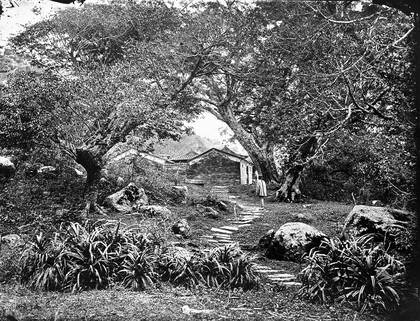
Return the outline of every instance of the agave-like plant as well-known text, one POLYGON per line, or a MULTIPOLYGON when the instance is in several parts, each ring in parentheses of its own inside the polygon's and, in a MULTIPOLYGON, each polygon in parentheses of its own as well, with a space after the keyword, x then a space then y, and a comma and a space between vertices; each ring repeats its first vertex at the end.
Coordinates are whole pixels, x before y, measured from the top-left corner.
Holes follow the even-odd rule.
POLYGON ((160 272, 161 270, 160 276, 163 281, 168 281, 178 286, 182 285, 188 288, 194 287, 200 282, 201 278, 199 271, 201 264, 201 253, 192 253, 183 248, 177 247, 169 247, 161 256, 159 262, 160 272))
POLYGON ((140 249, 136 246, 132 246, 130 251, 125 255, 124 260, 118 273, 122 283, 124 287, 129 288, 135 290, 143 290, 152 285, 157 281, 157 273, 155 272, 156 264, 156 256, 151 249, 140 249))
POLYGON ((250 289, 258 285, 260 280, 259 275, 255 270, 253 262, 255 258, 247 253, 242 252, 237 244, 232 244, 221 247, 217 247, 213 249, 207 254, 204 255, 201 264, 200 275, 206 286, 209 286, 236 288, 250 289))
POLYGON ((230 272, 229 274, 230 278, 229 283, 231 289, 237 288, 241 288, 245 290, 251 289, 258 286, 260 283, 260 275, 256 272, 255 263, 254 264, 255 257, 250 255, 251 254, 243 253, 238 257, 234 261, 229 263, 229 267, 228 268, 230 272))
POLYGON ((38 290, 61 290, 64 283, 66 273, 67 273, 70 268, 63 256, 64 250, 64 246, 58 234, 55 234, 53 239, 47 237, 41 232, 40 234, 36 235, 34 240, 27 249, 23 252, 19 263, 21 267, 20 278, 22 283, 28 284, 28 286, 38 290))
POLYGON ((318 248, 312 249, 307 258, 308 265, 302 271, 300 275, 303 285, 298 294, 313 301, 318 301, 323 303, 336 300, 354 303, 363 313, 366 309, 391 310, 397 308, 400 302, 400 295, 404 287, 405 279, 405 269, 404 264, 387 253, 383 244, 375 244, 375 235, 368 234, 357 238, 344 241, 334 239, 324 240, 318 248))
POLYGON ((217 256, 214 256, 213 253, 205 253, 203 258, 200 263, 200 269, 198 275, 200 276, 201 280, 206 286, 210 287, 214 287, 221 288, 229 282, 230 276, 230 272, 227 266, 224 262, 219 261, 217 256))

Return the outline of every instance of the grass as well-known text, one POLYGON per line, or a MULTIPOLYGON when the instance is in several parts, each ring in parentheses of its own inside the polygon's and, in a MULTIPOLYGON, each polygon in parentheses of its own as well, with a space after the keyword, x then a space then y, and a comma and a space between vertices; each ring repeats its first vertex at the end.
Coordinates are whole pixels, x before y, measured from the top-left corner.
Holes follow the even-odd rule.
POLYGON ((189 290, 165 286, 158 290, 139 292, 116 289, 99 291, 88 291, 75 294, 50 292, 44 293, 34 293, 21 288, 3 288, 0 303, 4 310, 8 311, 19 320, 166 320, 289 320, 318 320, 333 321, 358 320, 362 321, 375 320, 382 320, 381 316, 363 315, 345 306, 323 305, 314 305, 293 298, 294 292, 286 290, 278 292, 266 290, 244 292, 212 291, 207 289, 189 290), (184 314, 185 306, 199 310, 211 310, 207 313, 184 314))
MULTIPOLYGON (((40 320, 261 320, 355 320, 368 321, 385 320, 385 315, 361 314, 344 304, 326 305, 313 304, 296 298, 297 289, 287 289, 274 285, 267 285, 251 291, 210 289, 201 286, 188 290, 181 287, 176 288, 167 283, 163 283, 156 287, 145 291, 136 291, 124 289, 118 286, 113 286, 105 290, 91 290, 78 293, 44 292, 31 291, 19 285, 2 280, 0 284, 0 317, 5 314, 14 315, 19 321, 40 320), (208 310, 202 313, 186 314, 186 306, 191 309, 208 310)), ((253 255, 257 257, 257 262, 292 273, 298 274, 303 267, 298 263, 270 260, 264 257, 264 252, 257 247, 259 239, 270 229, 277 229, 286 222, 310 219, 310 224, 331 236, 338 236, 346 215, 351 211, 351 204, 316 202, 303 204, 266 202, 266 215, 255 220, 252 226, 241 229, 233 234, 233 240, 237 241, 253 255)), ((142 230, 164 240, 168 244, 174 244, 186 247, 203 247, 210 246, 199 237, 210 233, 211 228, 229 224, 234 214, 224 212, 219 219, 209 218, 198 212, 195 207, 187 204, 182 204, 175 206, 169 206, 173 216, 155 219, 123 214, 112 214, 106 219, 124 222, 129 226, 137 226, 142 230), (170 231, 174 221, 181 218, 186 218, 192 229, 192 236, 187 239, 179 239, 170 231)), ((250 189, 241 189, 236 194, 238 203, 258 206, 258 199, 252 195, 250 189)), ((199 197, 200 191, 194 189, 194 197, 199 197)), ((104 219, 104 217, 94 216, 91 219, 104 219)))

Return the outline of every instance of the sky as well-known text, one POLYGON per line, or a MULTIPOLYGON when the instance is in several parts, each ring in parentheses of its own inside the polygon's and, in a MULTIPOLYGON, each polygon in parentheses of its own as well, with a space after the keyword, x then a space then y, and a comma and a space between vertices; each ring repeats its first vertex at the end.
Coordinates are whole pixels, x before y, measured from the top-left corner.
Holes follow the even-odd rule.
POLYGON ((229 136, 233 135, 232 131, 228 127, 225 123, 217 119, 216 117, 209 113, 205 113, 197 120, 190 125, 194 128, 195 133, 200 136, 211 139, 216 139, 221 140, 229 138, 229 136), (221 131, 225 131, 227 130, 230 135, 223 135, 221 131))

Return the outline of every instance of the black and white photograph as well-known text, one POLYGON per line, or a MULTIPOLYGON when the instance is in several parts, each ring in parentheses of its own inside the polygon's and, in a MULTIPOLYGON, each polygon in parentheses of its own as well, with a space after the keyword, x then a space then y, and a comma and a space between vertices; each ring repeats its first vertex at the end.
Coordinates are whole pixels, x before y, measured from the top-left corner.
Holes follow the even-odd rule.
POLYGON ((170 321, 175 320, 310 321, 420 321, 420 0, 0 0, 0 321, 170 321))

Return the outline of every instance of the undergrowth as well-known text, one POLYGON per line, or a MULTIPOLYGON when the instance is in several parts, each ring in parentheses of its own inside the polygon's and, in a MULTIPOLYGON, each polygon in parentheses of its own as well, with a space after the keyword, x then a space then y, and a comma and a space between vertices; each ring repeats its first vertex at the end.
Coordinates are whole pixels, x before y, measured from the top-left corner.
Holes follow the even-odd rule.
POLYGON ((72 223, 49 235, 39 233, 23 253, 19 273, 21 282, 33 289, 44 291, 76 291, 94 289, 105 289, 117 284, 132 290, 142 290, 153 287, 160 282, 168 281, 176 286, 180 285, 190 288, 200 284, 210 287, 225 288, 241 288, 245 290, 257 287, 260 278, 253 268, 253 258, 245 253, 235 246, 227 246, 213 249, 208 252, 198 250, 194 253, 183 248, 167 247, 152 239, 151 235, 145 235, 134 228, 124 227, 119 223, 108 223, 102 224, 88 221, 84 226, 78 223, 72 223))
POLYGON ((329 303, 335 301, 352 303, 362 312, 369 309, 380 312, 395 310, 399 307, 406 285, 405 270, 404 264, 388 253, 383 244, 374 243, 375 235, 369 234, 357 238, 344 241, 337 239, 325 239, 320 246, 311 250, 307 258, 307 265, 301 272, 302 287, 299 291, 299 296, 316 302, 329 303))

